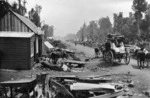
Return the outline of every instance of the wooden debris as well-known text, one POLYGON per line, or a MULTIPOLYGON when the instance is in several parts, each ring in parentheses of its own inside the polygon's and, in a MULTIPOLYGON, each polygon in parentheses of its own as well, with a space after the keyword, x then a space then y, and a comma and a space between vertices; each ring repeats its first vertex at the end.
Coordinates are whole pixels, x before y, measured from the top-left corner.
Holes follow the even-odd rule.
POLYGON ((93 90, 102 89, 106 89, 115 90, 115 86, 110 84, 111 83, 102 83, 98 84, 86 83, 72 83, 74 84, 70 85, 70 89, 73 91, 82 90, 93 90))
POLYGON ((72 98, 74 98, 74 97, 68 90, 68 88, 67 90, 64 86, 57 82, 53 80, 51 80, 51 85, 56 87, 58 91, 68 95, 72 98))
POLYGON ((102 95, 91 97, 88 98, 112 98, 126 94, 122 91, 120 92, 115 92, 102 95))

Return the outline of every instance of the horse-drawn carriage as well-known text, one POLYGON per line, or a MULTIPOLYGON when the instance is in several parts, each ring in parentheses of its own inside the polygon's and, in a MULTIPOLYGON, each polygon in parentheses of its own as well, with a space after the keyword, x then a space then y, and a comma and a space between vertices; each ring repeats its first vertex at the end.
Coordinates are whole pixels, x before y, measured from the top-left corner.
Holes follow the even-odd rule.
POLYGON ((124 36, 119 35, 115 34, 108 34, 106 43, 104 45, 103 56, 104 60, 110 63, 111 64, 112 64, 116 61, 121 62, 124 58, 124 63, 127 64, 129 64, 130 60, 130 52, 128 47, 125 47, 125 40, 124 36))

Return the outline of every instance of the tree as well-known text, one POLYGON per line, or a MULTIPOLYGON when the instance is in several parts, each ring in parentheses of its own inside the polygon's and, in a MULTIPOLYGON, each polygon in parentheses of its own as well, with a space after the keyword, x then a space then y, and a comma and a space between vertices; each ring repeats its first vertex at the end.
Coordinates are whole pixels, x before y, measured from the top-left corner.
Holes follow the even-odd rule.
POLYGON ((14 0, 14 3, 12 5, 12 10, 17 13, 23 16, 25 15, 27 11, 26 6, 25 6, 27 2, 24 0, 25 1, 19 0, 18 1, 18 2, 17 4, 14 0), (22 5, 22 3, 23 3, 23 4, 22 5))
POLYGON ((109 17, 104 17, 102 18, 97 21, 92 20, 92 21, 89 22, 89 25, 87 25, 84 23, 82 27, 78 30, 77 35, 76 33, 77 37, 82 41, 86 41, 85 40, 93 42, 104 42, 105 39, 108 33, 112 32, 112 25, 110 21, 109 17))
POLYGON ((47 37, 52 37, 54 32, 54 26, 50 26, 46 24, 44 25, 43 25, 42 29, 44 32, 44 38, 47 39, 47 37))
POLYGON ((41 27, 40 18, 40 14, 42 7, 40 5, 36 5, 35 9, 33 8, 30 10, 28 14, 29 14, 29 18, 37 27, 41 27))
POLYGON ((123 17, 123 12, 119 12, 119 14, 118 16, 115 12, 114 15, 114 25, 113 30, 114 28, 114 33, 120 33, 121 35, 122 31, 122 28, 125 23, 126 23, 126 18, 123 17))
POLYGON ((5 1, 0 1, 0 19, 7 13, 10 7, 11 7, 9 3, 5 1))
POLYGON ((142 18, 142 13, 146 11, 147 7, 147 2, 144 0, 134 0, 133 3, 132 8, 135 13, 134 14, 136 21, 138 32, 139 37, 141 35, 140 26, 140 22, 142 18))
POLYGON ((94 21, 90 21, 89 26, 89 30, 88 28, 89 32, 88 30, 89 34, 88 33, 90 40, 95 41, 97 40, 97 36, 96 38, 97 33, 97 29, 98 27, 96 22, 94 21))
POLYGON ((99 26, 98 37, 99 35, 99 41, 104 42, 105 39, 106 41, 106 37, 108 33, 112 33, 112 25, 110 21, 109 17, 102 17, 104 18, 100 18, 98 22, 99 26))
POLYGON ((87 31, 87 25, 84 23, 82 26, 82 28, 81 26, 76 35, 79 39, 80 41, 84 41, 85 39, 85 37, 86 39, 88 34, 87 31))

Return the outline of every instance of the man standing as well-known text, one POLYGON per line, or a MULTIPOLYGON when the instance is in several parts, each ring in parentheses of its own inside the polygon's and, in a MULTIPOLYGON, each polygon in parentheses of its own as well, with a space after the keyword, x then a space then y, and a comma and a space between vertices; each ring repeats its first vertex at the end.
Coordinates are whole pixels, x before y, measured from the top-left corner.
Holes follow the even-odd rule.
POLYGON ((94 50, 95 50, 95 58, 98 57, 99 51, 99 50, 96 46, 94 50))

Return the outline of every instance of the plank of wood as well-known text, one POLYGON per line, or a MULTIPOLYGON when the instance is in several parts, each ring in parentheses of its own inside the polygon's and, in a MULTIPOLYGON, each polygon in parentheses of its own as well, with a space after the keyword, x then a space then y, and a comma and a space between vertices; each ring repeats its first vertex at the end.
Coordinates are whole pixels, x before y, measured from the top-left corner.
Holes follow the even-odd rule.
POLYGON ((88 83, 96 83, 105 82, 106 84, 107 81, 111 81, 113 79, 109 78, 105 78, 101 77, 97 78, 90 78, 84 77, 86 78, 79 78, 78 81, 88 83))
POLYGON ((36 79, 34 78, 30 78, 32 79, 24 79, 16 80, 6 81, 0 82, 0 85, 3 87, 14 87, 19 86, 17 87, 22 86, 32 83, 35 83, 36 81, 36 79))
POLYGON ((110 83, 102 83, 98 84, 88 83, 72 83, 74 84, 70 85, 70 89, 73 91, 82 90, 91 90, 102 89, 106 89, 115 90, 115 85, 111 85, 110 83))
POLYGON ((85 64, 86 62, 79 61, 71 60, 66 60, 65 63, 69 63, 76 64, 85 64))
POLYGON ((110 93, 102 95, 91 97, 88 98, 112 98, 123 95, 126 93, 122 91, 120 92, 118 92, 110 93))
POLYGON ((11 31, 10 20, 10 12, 8 12, 7 19, 8 31, 11 31))
POLYGON ((68 79, 77 79, 78 77, 74 75, 64 75, 62 76, 55 76, 55 78, 68 79))

